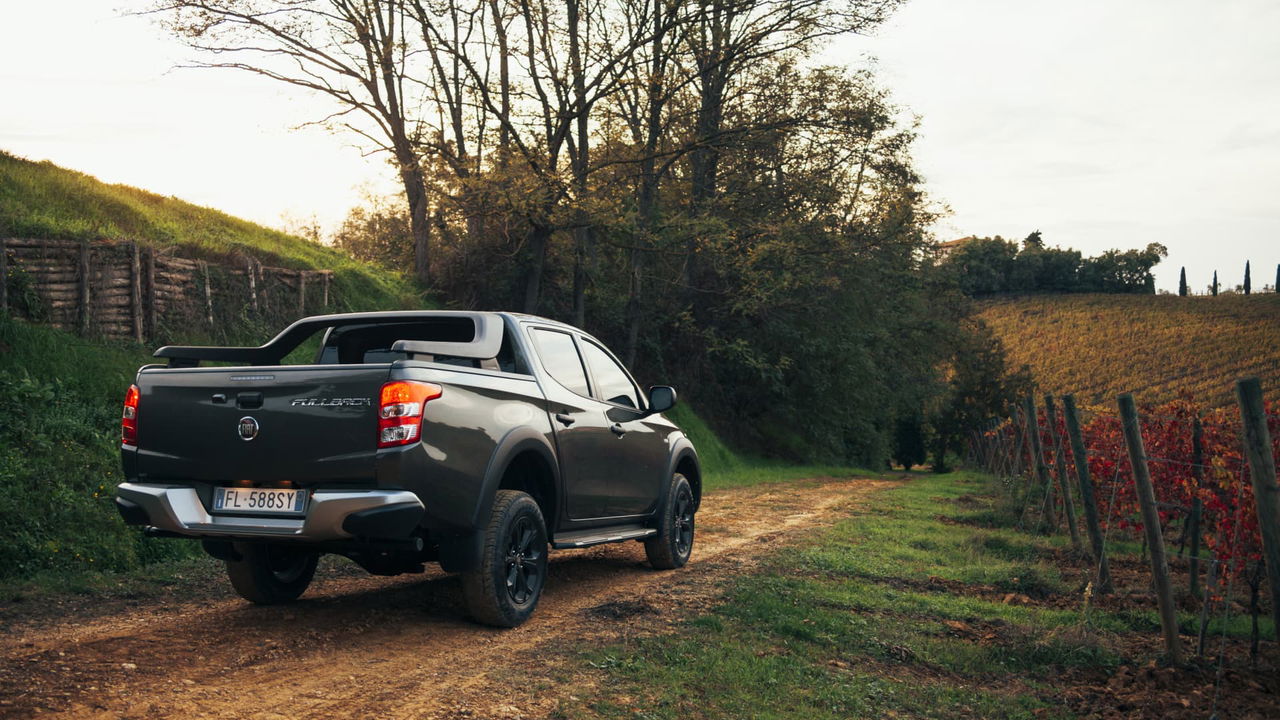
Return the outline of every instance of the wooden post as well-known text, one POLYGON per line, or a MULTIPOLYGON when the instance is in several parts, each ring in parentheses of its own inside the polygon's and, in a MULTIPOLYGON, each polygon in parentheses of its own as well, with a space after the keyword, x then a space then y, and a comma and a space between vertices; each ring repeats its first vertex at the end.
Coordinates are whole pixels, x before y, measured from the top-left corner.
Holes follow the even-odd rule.
POLYGON ((257 290, 257 284, 255 276, 255 264, 252 258, 248 258, 246 265, 246 270, 248 278, 249 289, 251 301, 251 308, 255 314, 259 314, 259 302, 257 290))
POLYGON ((85 241, 79 245, 77 313, 77 325, 81 335, 88 334, 90 321, 91 301, 90 290, 91 270, 89 242, 85 241))
POLYGON ((1062 498, 1072 544, 1073 548, 1077 551, 1083 550, 1078 528, 1074 506, 1070 491, 1070 482, 1067 477, 1066 465, 1061 438, 1057 430, 1057 419, 1055 403, 1052 394, 1046 394, 1044 398, 1049 426, 1054 442, 1055 466, 1060 494, 1062 498))
POLYGON ((205 313, 208 324, 211 330, 214 325, 214 320, 210 276, 210 271, 207 263, 202 260, 199 264, 203 280, 203 292, 205 304, 205 313))
POLYGON ((1195 481, 1196 494, 1193 500, 1187 531, 1190 536, 1189 581, 1189 589, 1192 596, 1199 595, 1200 553, 1201 530, 1200 526, 1203 510, 1203 504, 1199 494, 1203 486, 1203 430, 1200 418, 1196 417, 1193 422, 1193 461, 1192 470, 1195 481))
POLYGON ((157 333, 157 322, 156 303, 157 295, 155 285, 155 266, 154 249, 148 247, 142 252, 143 271, 142 298, 145 338, 154 338, 157 333))
POLYGON ((1100 523, 1097 503, 1088 463, 1087 451, 1079 423, 1074 396, 1069 394, 1062 397, 1064 416, 1072 451, 1086 523, 1086 528, 1098 567, 1097 591, 1102 594, 1109 594, 1114 591, 1100 523))
POLYGON ((1280 488, 1277 484, 1276 466, 1263 401, 1261 385, 1258 378, 1247 378, 1236 382, 1236 393, 1241 412, 1245 452, 1250 466, 1258 523, 1263 542, 1263 552, 1271 594, 1276 637, 1280 641, 1280 488))
POLYGON ((144 342, 144 317, 142 303, 141 277, 142 273, 140 250, 137 242, 130 243, 131 248, 130 259, 130 296, 132 329, 135 341, 140 344, 144 342))
POLYGON ((1052 516, 1053 504, 1051 479, 1043 460, 1043 455, 1037 415, 1033 397, 1029 394, 1024 400, 1024 410, 1032 457, 1031 461, 1035 470, 1038 485, 1043 489, 1044 495, 1042 522, 1042 528, 1047 530, 1053 523, 1052 516))
POLYGON ((1163 538, 1144 448, 1136 405, 1131 393, 1118 396, 1118 403, 1124 434, 1132 469, 1145 532, 1166 649, 1166 661, 1173 665, 1181 665, 1181 647, 1178 632, 1177 612, 1174 602, 1163 538))
POLYGON ((4 239, 0 237, 0 314, 8 311, 8 292, 7 287, 8 277, 6 244, 4 239))
POLYGON ((323 285, 322 304, 323 308, 327 310, 329 306, 329 293, 331 276, 331 272, 325 271, 322 277, 323 279, 323 285))
POLYGON ((307 280, 307 271, 299 271, 298 302, 298 317, 305 317, 305 304, 307 280))

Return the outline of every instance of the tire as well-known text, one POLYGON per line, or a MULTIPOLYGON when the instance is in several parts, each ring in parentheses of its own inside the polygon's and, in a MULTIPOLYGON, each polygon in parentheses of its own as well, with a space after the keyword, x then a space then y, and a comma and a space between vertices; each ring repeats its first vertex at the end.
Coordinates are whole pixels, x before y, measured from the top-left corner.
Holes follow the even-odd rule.
POLYGON ((687 479, 680 473, 675 473, 672 478, 670 487, 658 519, 657 535, 646 539, 644 545, 648 560, 655 569, 675 569, 685 566, 691 555, 694 537, 696 509, 691 487, 687 479))
POLYGON ((256 604, 267 605, 285 603, 295 600, 307 589, 315 574, 319 556, 319 552, 286 546, 237 543, 233 547, 242 559, 226 561, 227 573, 233 587, 241 597, 256 604))
POLYGON ((483 531, 483 546, 480 568, 462 575, 463 596, 471 618, 483 624, 508 628, 520 625, 532 614, 537 605, 547 577, 547 534, 542 513, 535 500, 526 493, 512 490, 499 490, 496 495, 489 520, 483 531))

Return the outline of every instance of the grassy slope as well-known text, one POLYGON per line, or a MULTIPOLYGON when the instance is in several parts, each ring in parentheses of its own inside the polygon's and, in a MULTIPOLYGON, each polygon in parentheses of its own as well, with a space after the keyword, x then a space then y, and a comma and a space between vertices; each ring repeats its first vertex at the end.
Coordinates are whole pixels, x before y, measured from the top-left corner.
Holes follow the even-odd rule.
POLYGON ((0 237, 52 238, 81 240, 132 239, 159 246, 178 247, 183 255, 219 260, 239 254, 251 255, 268 265, 305 269, 329 269, 335 271, 336 297, 350 309, 391 309, 407 307, 417 301, 418 292, 407 279, 353 260, 340 251, 271 229, 214 210, 128 186, 106 184, 90 176, 45 162, 32 162, 0 151, 0 237))
MULTIPOLYGON (((886 492, 846 520, 786 548, 751 560, 753 568, 729 588, 725 603, 661 636, 640 638, 620 647, 583 648, 581 659, 602 673, 596 691, 559 713, 566 718, 790 718, 917 717, 1049 718, 1073 716, 1061 705, 1063 673, 1089 685, 1123 663, 1145 664, 1159 643, 1155 610, 1116 603, 1116 610, 1089 606, 1080 590, 1084 574, 1061 563, 1066 543, 1014 529, 1018 513, 998 500, 988 479, 959 472, 951 475, 917 475, 908 485, 886 492), (1041 599, 1002 603, 1001 592, 1041 599)), ((1112 544, 1113 567, 1136 565, 1138 548, 1128 543, 1112 544)), ((1237 613, 1225 626, 1229 638, 1248 637, 1247 619, 1237 613)), ((1182 612, 1184 633, 1195 627, 1195 613, 1182 612)), ((1222 626, 1215 617, 1210 630, 1216 638, 1222 626)))
POLYGON ((665 415, 677 423, 693 443, 698 453, 704 475, 704 486, 706 490, 714 490, 805 478, 866 476, 875 474, 866 470, 846 467, 815 465, 794 465, 776 461, 762 459, 736 452, 723 443, 688 404, 684 402, 665 415))
POLYGON ((1210 408, 1234 404, 1233 381, 1249 375, 1259 376, 1270 398, 1280 397, 1280 294, 1267 294, 1196 297, 1117 295, 1045 295, 992 300, 982 304, 980 315, 1004 341, 1013 365, 1029 364, 1043 390, 1057 394, 1075 392, 1082 404, 1112 406, 1116 394, 1132 391, 1141 403, 1169 401, 1185 390, 1210 408))

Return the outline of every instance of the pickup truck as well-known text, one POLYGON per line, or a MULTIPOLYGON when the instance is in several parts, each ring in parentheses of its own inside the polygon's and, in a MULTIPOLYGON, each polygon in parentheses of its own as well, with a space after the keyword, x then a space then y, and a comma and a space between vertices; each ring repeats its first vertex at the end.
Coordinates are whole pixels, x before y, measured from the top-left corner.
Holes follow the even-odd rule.
POLYGON ((379 576, 422 571, 428 561, 461 575, 465 604, 474 620, 495 626, 516 627, 533 613, 548 575, 548 550, 642 540, 650 564, 657 569, 681 568, 689 560, 701 493, 701 469, 689 438, 661 414, 677 402, 674 388, 657 385, 644 394, 623 365, 596 338, 563 323, 521 314, 447 311, 405 311, 327 315, 300 319, 261 347, 161 347, 154 355, 168 362, 141 367, 124 400, 121 446, 124 477, 114 500, 123 519, 152 536, 198 538, 207 553, 225 562, 231 585, 247 601, 264 604, 293 601, 310 585, 321 553, 339 553, 379 576))

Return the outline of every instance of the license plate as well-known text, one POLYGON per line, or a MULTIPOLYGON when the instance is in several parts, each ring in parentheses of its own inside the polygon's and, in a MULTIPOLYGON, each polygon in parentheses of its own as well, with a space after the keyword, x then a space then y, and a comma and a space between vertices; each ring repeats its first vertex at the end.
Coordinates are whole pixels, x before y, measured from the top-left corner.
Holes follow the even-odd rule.
POLYGON ((214 488, 213 511, 218 512, 253 513, 298 515, 305 514, 307 494, 305 490, 295 489, 226 488, 214 488))

